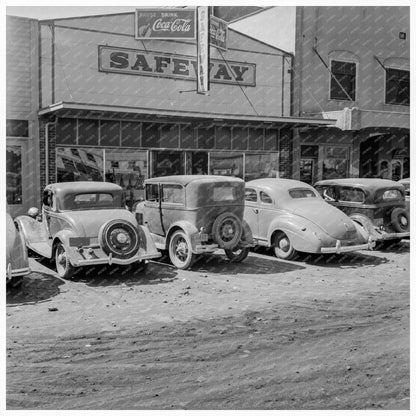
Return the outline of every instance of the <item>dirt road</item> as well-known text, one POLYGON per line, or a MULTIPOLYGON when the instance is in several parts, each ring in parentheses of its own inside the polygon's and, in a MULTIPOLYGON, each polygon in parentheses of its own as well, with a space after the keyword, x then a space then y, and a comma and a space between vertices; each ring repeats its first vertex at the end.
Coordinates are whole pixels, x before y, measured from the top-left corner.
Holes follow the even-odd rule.
POLYGON ((21 291, 10 290, 7 297, 7 409, 375 409, 409 409, 409 245, 403 242, 395 251, 362 252, 338 257, 303 256, 298 262, 279 261, 265 251, 251 253, 243 264, 230 264, 220 253, 196 264, 191 271, 179 271, 166 265, 151 264, 144 275, 137 276, 115 269, 87 270, 74 281, 64 282, 44 266, 33 261, 34 273, 26 278, 21 291))

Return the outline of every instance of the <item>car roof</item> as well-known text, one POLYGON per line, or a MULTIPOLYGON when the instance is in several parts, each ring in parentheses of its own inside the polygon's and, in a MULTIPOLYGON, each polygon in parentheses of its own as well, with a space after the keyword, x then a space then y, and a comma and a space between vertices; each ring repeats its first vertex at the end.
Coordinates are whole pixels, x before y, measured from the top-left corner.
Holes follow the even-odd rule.
POLYGON ((317 192, 312 186, 304 182, 296 180, 291 179, 275 178, 262 178, 249 181, 246 184, 246 188, 252 186, 262 188, 270 193, 273 197, 278 199, 282 202, 283 199, 292 199, 289 195, 289 190, 296 188, 311 189, 316 195, 317 192))
POLYGON ((225 182, 223 181, 232 182, 244 182, 241 178, 227 176, 213 175, 170 175, 172 176, 156 177, 147 179, 144 183, 174 183, 182 185, 186 185, 192 182, 199 182, 203 183, 212 182, 225 182))
POLYGON ((321 185, 336 185, 356 187, 361 187, 374 190, 379 188, 402 187, 402 184, 391 180, 378 178, 345 178, 341 179, 333 179, 318 181, 314 186, 321 185))
POLYGON ((108 192, 121 191, 122 189, 119 185, 112 183, 108 182, 90 181, 80 181, 78 182, 63 182, 50 184, 44 189, 52 189, 58 193, 64 193, 87 192, 91 192, 96 191, 103 192, 107 191, 108 192))

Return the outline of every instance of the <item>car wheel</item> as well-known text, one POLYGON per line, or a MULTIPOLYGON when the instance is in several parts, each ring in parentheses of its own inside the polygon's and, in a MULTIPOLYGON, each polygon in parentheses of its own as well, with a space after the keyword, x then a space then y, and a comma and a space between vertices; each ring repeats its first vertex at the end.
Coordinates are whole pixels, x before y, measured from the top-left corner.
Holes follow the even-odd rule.
POLYGON ((71 264, 69 258, 67 251, 62 243, 58 243, 56 247, 55 254, 55 264, 57 272, 60 277, 64 279, 71 279, 74 273, 75 269, 71 264))
POLYGON ((231 262, 241 262, 246 259, 249 253, 249 248, 247 247, 243 247, 245 248, 225 249, 225 253, 228 258, 229 258, 231 262))
POLYGON ((190 240, 186 234, 181 230, 177 230, 172 236, 169 243, 169 256, 171 263, 179 269, 186 269, 190 267, 194 262, 196 258, 196 254, 192 253, 190 240))
POLYGON ((409 231, 410 223, 409 215, 407 211, 405 209, 401 208, 394 208, 391 214, 391 224, 395 231, 400 232, 405 232, 409 231))
POLYGON ((274 238, 273 244, 273 248, 275 256, 281 259, 290 260, 295 256, 296 252, 294 248, 292 243, 287 235, 280 230, 274 238))
POLYGON ((220 215, 216 218, 213 224, 212 231, 213 236, 214 234, 214 239, 221 248, 227 249, 231 249, 237 246, 241 238, 242 234, 242 224, 239 218, 233 213, 228 212, 220 215))

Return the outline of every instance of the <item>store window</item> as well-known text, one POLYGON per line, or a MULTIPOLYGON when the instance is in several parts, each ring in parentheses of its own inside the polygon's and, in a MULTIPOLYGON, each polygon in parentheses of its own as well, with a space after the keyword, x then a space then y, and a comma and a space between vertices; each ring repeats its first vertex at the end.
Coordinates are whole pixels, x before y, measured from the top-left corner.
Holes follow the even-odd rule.
POLYGON ((22 148, 19 146, 15 146, 7 145, 6 150, 6 196, 8 205, 18 205, 22 204, 22 148))
POLYGON ((248 128, 236 127, 235 126, 232 130, 232 148, 235 150, 247 150, 248 148, 248 128))
POLYGON ((77 119, 59 119, 56 126, 56 143, 63 145, 75 145, 77 142, 77 119))
POLYGON ((347 178, 349 174, 349 147, 328 146, 324 146, 323 149, 322 174, 322 179, 326 179, 347 178))
POLYGON ((205 127, 201 128, 198 128, 198 148, 201 149, 211 149, 215 148, 215 128, 213 127, 205 127))
POLYGON ((193 126, 185 125, 181 125, 180 128, 180 140, 181 148, 184 149, 196 149, 197 147, 197 131, 195 127, 193 126))
POLYGON ((160 147, 163 148, 178 148, 179 146, 179 126, 174 124, 168 124, 160 127, 160 147))
POLYGON ((100 146, 120 146, 120 121, 100 121, 100 146))
POLYGON ((216 148, 219 149, 225 149, 230 150, 231 148, 231 128, 229 127, 218 127, 217 125, 216 130, 216 148))
POLYGON ((245 181, 261 178, 273 177, 277 177, 278 173, 278 153, 256 154, 246 154, 245 159, 245 175, 244 177, 245 181))
POLYGON ((410 72, 405 70, 401 70, 390 68, 386 68, 386 93, 385 100, 386 104, 405 105, 410 106, 410 72))
POLYGON ((29 135, 29 124, 27 120, 18 120, 8 119, 6 122, 6 136, 11 137, 28 137, 29 135))
POLYGON ((99 124, 98 120, 88 120, 80 119, 78 122, 78 144, 88 146, 98 145, 98 139, 99 135, 98 128, 99 124))
POLYGON ((214 152, 210 154, 210 170, 211 174, 215 175, 219 175, 232 176, 243 178, 243 153, 224 153, 214 152))
POLYGON ((142 147, 160 147, 160 132, 159 127, 157 124, 151 123, 142 123, 142 147))
POLYGON ((141 125, 141 123, 129 122, 121 122, 121 146, 126 147, 140 147, 141 125))
POLYGON ((351 62, 347 62, 332 60, 331 63, 331 68, 330 95, 330 99, 343 100, 351 100, 355 101, 356 81, 356 63, 351 62))

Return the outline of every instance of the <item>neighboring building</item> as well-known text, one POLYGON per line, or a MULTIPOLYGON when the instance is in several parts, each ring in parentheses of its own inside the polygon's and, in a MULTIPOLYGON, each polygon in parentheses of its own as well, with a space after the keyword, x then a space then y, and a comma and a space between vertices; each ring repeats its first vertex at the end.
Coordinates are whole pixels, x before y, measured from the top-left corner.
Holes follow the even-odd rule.
MULTIPOLYGON (((22 198, 14 197, 8 180, 8 199, 14 199, 12 214, 17 214, 34 204, 39 206, 40 193, 46 183, 73 180, 105 180, 118 183, 126 189, 129 204, 143 196, 143 180, 149 177, 176 174, 210 173, 239 176, 247 180, 264 176, 291 176, 292 162, 291 146, 293 131, 296 127, 334 125, 334 121, 291 117, 291 77, 292 55, 229 28, 226 51, 210 48, 211 87, 208 95, 196 94, 196 43, 194 39, 139 39, 135 37, 135 13, 118 14, 38 21, 8 17, 8 95, 7 104, 9 120, 30 120, 29 132, 23 132, 23 143, 29 143, 30 147, 20 149, 20 165, 11 157, 9 172, 28 183, 28 190, 22 192, 22 198), (26 58, 17 62, 11 44, 26 58), (25 54, 18 49, 21 38, 25 38, 25 54), (31 96, 16 96, 19 91, 26 92, 30 88, 31 96), (21 107, 28 107, 25 113, 11 111, 21 107)), ((8 136, 7 145, 11 150, 17 141, 8 136)))
POLYGON ((349 7, 297 7, 296 32, 296 47, 294 65, 293 115, 304 117, 329 117, 338 119, 338 128, 299 129, 298 134, 294 136, 293 151, 293 177, 312 183, 317 180, 335 177, 384 177, 396 180, 409 177, 410 159, 410 7, 349 7))

